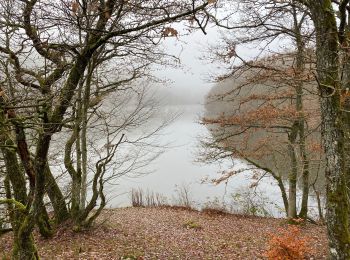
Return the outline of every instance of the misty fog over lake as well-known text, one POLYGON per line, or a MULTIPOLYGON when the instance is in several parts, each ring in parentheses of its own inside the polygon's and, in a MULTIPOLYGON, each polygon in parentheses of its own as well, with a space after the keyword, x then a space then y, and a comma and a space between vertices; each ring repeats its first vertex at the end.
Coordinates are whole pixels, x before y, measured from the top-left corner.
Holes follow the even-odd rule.
MULTIPOLYGON (((244 212, 249 214, 272 215, 276 217, 284 217, 285 215, 281 193, 275 180, 267 174, 259 181, 259 185, 255 187, 256 179, 252 178, 252 171, 246 171, 230 177, 228 181, 215 185, 210 180, 219 178, 223 173, 233 169, 238 170, 247 166, 238 159, 231 158, 217 163, 207 163, 199 162, 200 141, 212 135, 206 126, 199 123, 201 118, 211 112, 220 113, 223 108, 223 104, 205 106, 208 96, 214 90, 223 87, 207 80, 206 75, 209 75, 213 66, 203 63, 197 59, 202 35, 198 33, 191 37, 198 38, 197 44, 188 45, 184 42, 173 39, 167 40, 167 49, 172 50, 173 55, 180 55, 181 61, 179 68, 156 69, 156 76, 165 81, 144 86, 149 99, 155 99, 146 106, 155 106, 155 112, 147 123, 139 125, 131 130, 123 130, 127 139, 136 139, 155 128, 170 120, 163 129, 152 137, 157 145, 149 150, 149 154, 164 150, 159 156, 149 164, 145 159, 147 166, 129 170, 126 165, 119 168, 118 163, 110 166, 109 174, 115 169, 117 177, 107 181, 104 190, 108 201, 107 206, 113 208, 131 206, 131 191, 141 189, 145 194, 150 193, 159 194, 167 199, 166 203, 173 204, 178 203, 181 190, 185 188, 189 193, 189 199, 193 207, 200 209, 206 206, 224 206, 229 210, 240 213, 248 208, 259 207, 267 212, 244 212), (206 111, 210 107, 210 111, 206 111)), ((95 140, 101 148, 108 144, 102 130, 91 128, 91 138, 95 140)), ((115 120, 123 116, 123 109, 133 111, 133 99, 131 94, 129 102, 122 103, 115 114, 115 120)), ((127 158, 130 147, 123 147, 116 156, 117 163, 127 158)), ((316 215, 316 202, 310 193, 310 215, 316 215)), ((114 97, 111 97, 105 104, 107 111, 109 106, 113 106, 114 97)), ((66 185, 69 181, 62 178, 61 185, 66 185)), ((60 172, 61 165, 57 165, 57 172, 60 172)), ((60 145, 58 134, 56 145, 60 145)), ((302 199, 298 197, 298 205, 302 199)), ((125 100, 125 93, 121 95, 125 100)), ((94 167, 92 160, 90 167, 94 167)), ((63 159, 62 155, 56 157, 63 159)))
MULTIPOLYGON (((267 175, 259 183, 258 187, 249 188, 254 183, 251 172, 247 171, 234 176, 226 183, 215 185, 207 181, 203 183, 204 179, 209 180, 217 178, 225 171, 232 169, 233 164, 235 169, 244 168, 245 164, 236 159, 228 160, 215 164, 206 164, 197 162, 200 143, 200 139, 210 135, 206 126, 199 123, 200 119, 205 113, 205 107, 206 97, 215 84, 206 80, 205 76, 213 67, 198 60, 198 49, 203 35, 196 33, 192 38, 198 38, 197 42, 189 45, 175 39, 169 39, 166 48, 172 51, 176 55, 180 54, 182 68, 176 69, 159 70, 157 76, 167 78, 171 83, 159 84, 153 90, 156 98, 160 105, 160 110, 152 124, 161 124, 162 120, 170 114, 180 114, 171 123, 162 130, 157 142, 168 145, 162 154, 147 167, 141 170, 147 174, 139 176, 131 174, 121 177, 116 181, 117 185, 109 185, 106 189, 110 207, 123 207, 131 205, 131 189, 142 189, 145 193, 150 192, 158 193, 166 197, 168 203, 175 203, 179 198, 179 189, 185 188, 189 190, 190 199, 194 207, 200 208, 210 203, 223 203, 229 208, 239 211, 244 203, 249 203, 251 199, 265 208, 268 213, 278 217, 285 215, 280 191, 275 180, 267 175), (192 69, 187 70, 188 66, 192 69)), ((311 214, 316 213, 316 205, 311 197, 310 204, 311 214)), ((249 49, 245 55, 251 55, 249 49)))
MULTIPOLYGON (((198 137, 209 134, 206 126, 199 124, 199 117, 203 114, 204 106, 201 104, 188 104, 180 106, 165 106, 161 109, 182 113, 173 122, 162 131, 161 142, 165 143, 169 143, 169 148, 147 168, 151 172, 141 177, 128 176, 122 176, 118 181, 118 185, 108 186, 107 193, 110 200, 109 205, 113 207, 131 206, 130 192, 133 188, 136 189, 140 188, 145 192, 149 191, 161 194, 167 197, 169 203, 175 203, 178 198, 178 193, 176 189, 186 187, 190 193, 190 199, 194 206, 200 207, 215 200, 220 202, 224 201, 230 206, 233 202, 231 195, 245 193, 251 184, 252 181, 249 173, 237 175, 230 180, 227 185, 224 183, 218 185, 202 183, 202 180, 206 178, 210 179, 217 178, 222 171, 227 169, 232 166, 232 161, 228 161, 221 164, 212 164, 210 165, 196 162, 199 142, 198 137)), ((278 208, 283 206, 278 188, 275 184, 273 179, 265 178, 255 191, 259 197, 268 198, 265 205, 267 210, 277 216, 282 215, 278 208)), ((244 165, 237 160, 235 163, 236 167, 244 167, 244 165)))

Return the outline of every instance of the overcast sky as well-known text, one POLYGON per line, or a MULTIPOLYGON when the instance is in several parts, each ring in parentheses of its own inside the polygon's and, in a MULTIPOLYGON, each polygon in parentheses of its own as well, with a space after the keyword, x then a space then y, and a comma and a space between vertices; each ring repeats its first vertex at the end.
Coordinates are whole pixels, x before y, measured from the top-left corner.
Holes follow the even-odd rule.
POLYGON ((163 43, 167 52, 180 57, 182 68, 176 69, 167 68, 156 72, 157 76, 168 78, 171 82, 164 87, 164 89, 160 89, 159 92, 172 95, 175 100, 182 99, 184 103, 202 103, 204 97, 211 87, 213 83, 209 83, 207 79, 209 72, 214 70, 214 66, 200 59, 203 55, 204 48, 207 44, 216 40, 218 35, 212 28, 206 35, 199 31, 185 36, 181 36, 177 39, 172 37, 166 38, 163 43))
MULTIPOLYGON (((172 69, 168 68, 162 69, 155 74, 158 76, 165 77, 173 81, 162 88, 161 86, 157 91, 163 96, 171 95, 173 100, 177 103, 182 103, 186 104, 191 103, 203 103, 205 95, 208 93, 213 84, 208 80, 210 74, 220 73, 220 69, 217 64, 213 64, 208 61, 203 60, 203 55, 207 50, 208 45, 212 45, 219 41, 220 34, 216 28, 207 28, 207 35, 205 35, 200 31, 184 36, 180 35, 178 39, 171 37, 167 38, 163 41, 164 47, 168 53, 170 53, 180 57, 181 61, 182 69, 172 69)), ((246 47, 240 47, 236 50, 239 52, 240 56, 246 59, 250 59, 259 53, 259 50, 246 47)), ((174 26, 180 33, 185 32, 175 26, 174 26)))

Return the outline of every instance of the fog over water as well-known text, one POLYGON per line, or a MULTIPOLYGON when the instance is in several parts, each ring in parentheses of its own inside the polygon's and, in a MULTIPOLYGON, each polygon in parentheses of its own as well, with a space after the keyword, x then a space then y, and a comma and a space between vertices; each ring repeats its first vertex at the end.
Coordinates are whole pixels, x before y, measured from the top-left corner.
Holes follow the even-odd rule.
MULTIPOLYGON (((206 177, 210 179, 218 177, 220 173, 233 165, 231 160, 220 164, 202 164, 195 162, 199 142, 198 137, 208 135, 209 133, 205 126, 199 124, 198 119, 204 109, 202 105, 186 105, 182 106, 173 106, 169 108, 177 111, 182 110, 182 115, 177 118, 174 122, 164 129, 163 141, 170 143, 170 147, 148 167, 154 171, 144 176, 138 177, 123 176, 118 181, 119 185, 108 188, 108 196, 111 200, 109 205, 113 207, 130 206, 130 192, 132 188, 142 188, 145 192, 147 190, 159 193, 167 197, 170 203, 176 202, 177 197, 176 186, 186 186, 190 192, 190 197, 194 206, 200 207, 207 202, 215 200, 224 201, 231 203, 231 194, 245 192, 253 181, 249 173, 237 175, 231 179, 227 185, 223 183, 218 185, 208 184, 202 184, 202 180, 206 177)), ((265 193, 264 197, 268 196, 273 204, 267 206, 271 211, 279 215, 274 204, 282 205, 280 200, 279 191, 272 179, 266 178, 256 191, 260 194, 261 192, 265 193)), ((238 168, 245 165, 236 160, 234 166, 238 168)))
MULTIPOLYGON (((218 70, 213 64, 208 64, 198 59, 202 54, 204 42, 216 39, 218 33, 209 31, 208 36, 204 36, 199 32, 191 36, 191 45, 181 42, 189 40, 186 36, 180 40, 174 39, 166 39, 166 49, 174 55, 180 54, 182 69, 174 69, 158 70, 155 75, 169 79, 170 83, 155 87, 154 91, 161 105, 161 110, 181 114, 168 126, 164 129, 159 141, 168 144, 169 148, 145 170, 151 172, 141 177, 123 176, 118 181, 118 186, 107 186, 107 196, 110 200, 109 205, 113 207, 130 206, 130 192, 134 187, 159 193, 167 197, 170 203, 176 201, 178 187, 186 186, 190 192, 190 198, 195 206, 200 207, 209 201, 217 200, 232 203, 231 195, 246 192, 252 181, 249 173, 237 175, 230 180, 226 186, 224 183, 217 185, 201 182, 205 178, 211 179, 220 176, 221 172, 232 167, 232 160, 218 164, 205 164, 196 162, 199 143, 199 137, 208 136, 209 132, 204 125, 199 124, 199 119, 204 113, 204 107, 205 97, 213 85, 208 80, 208 74, 218 70)), ((269 197, 265 207, 279 217, 281 213, 275 206, 282 207, 282 202, 279 191, 271 178, 265 178, 257 189, 251 192, 257 191, 261 196, 269 197)), ((235 167, 239 168, 245 165, 235 159, 235 167)), ((161 114, 157 120, 163 119, 161 114)))
MULTIPOLYGON (((154 137, 164 152, 150 164, 146 161, 147 166, 143 168, 129 168, 129 162, 133 162, 133 152, 138 152, 138 147, 126 144, 118 148, 114 163, 109 165, 106 175, 111 178, 105 183, 104 190, 108 202, 107 207, 120 207, 131 206, 131 190, 140 188, 145 192, 149 191, 161 194, 167 198, 169 203, 176 203, 179 196, 177 192, 179 188, 186 187, 193 206, 200 208, 211 202, 215 201, 228 207, 233 206, 235 211, 241 211, 245 203, 250 203, 254 200, 275 217, 284 217, 283 204, 280 191, 276 184, 275 180, 267 176, 260 181, 258 187, 249 188, 257 181, 252 178, 252 173, 247 171, 231 177, 227 184, 223 183, 216 185, 209 182, 202 183, 204 178, 208 180, 220 177, 223 171, 242 168, 246 165, 239 160, 230 159, 221 163, 207 164, 197 162, 200 139, 210 135, 206 126, 199 124, 199 118, 205 114, 204 103, 207 95, 214 85, 209 80, 209 75, 221 70, 213 64, 199 60, 202 54, 207 41, 217 41, 217 33, 208 30, 208 35, 204 36, 200 32, 177 39, 166 39, 165 44, 169 54, 181 57, 181 69, 157 68, 155 72, 156 76, 169 79, 169 83, 152 85, 140 83, 140 88, 146 87, 159 104, 158 110, 149 123, 141 127, 131 125, 125 129, 121 128, 120 133, 115 135, 118 139, 125 134, 128 140, 137 140, 138 136, 147 135, 153 128, 157 128, 169 115, 180 114, 173 121, 154 137), (129 152, 132 156, 128 160, 129 152)), ((138 95, 138 91, 133 91, 129 101, 124 92, 117 93, 106 101, 104 107, 108 114, 113 115, 112 124, 119 125, 119 120, 124 123, 124 117, 134 109, 133 95, 138 95), (123 101, 119 105, 118 97, 123 101)), ((89 136, 92 150, 89 162, 89 168, 93 173, 95 164, 109 143, 103 124, 96 121, 95 126, 91 128, 89 136)), ((53 171, 59 174, 65 170, 62 164, 64 157, 61 140, 68 138, 67 132, 62 132, 54 136, 54 141, 51 148, 51 156, 57 160, 56 165, 52 165, 53 171)), ((71 180, 63 175, 58 179, 61 186, 66 186, 71 180)), ((145 154, 152 156, 153 152, 160 151, 156 148, 148 147, 145 154)), ((242 56, 246 53, 246 57, 253 55, 250 49, 242 50, 242 56)), ((150 105, 145 105, 146 111, 151 110, 154 105, 151 101, 150 105)), ((316 201, 311 200, 309 205, 314 206, 316 201)), ((91 197, 91 182, 89 192, 91 197)), ((112 143, 118 142, 114 139, 112 143)))

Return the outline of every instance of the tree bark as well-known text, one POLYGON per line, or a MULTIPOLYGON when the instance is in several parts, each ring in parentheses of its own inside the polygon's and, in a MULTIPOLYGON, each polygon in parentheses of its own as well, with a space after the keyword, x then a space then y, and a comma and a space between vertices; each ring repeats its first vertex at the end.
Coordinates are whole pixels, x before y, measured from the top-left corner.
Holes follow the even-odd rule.
POLYGON ((327 191, 326 195, 327 203, 327 209, 326 214, 330 256, 331 259, 350 259, 349 211, 349 204, 345 171, 345 161, 344 146, 346 141, 343 129, 344 122, 342 117, 340 100, 339 69, 339 50, 337 24, 331 0, 324 0, 320 1, 308 1, 308 3, 315 26, 316 32, 316 59, 317 77, 321 99, 322 133, 327 165, 326 166, 326 177, 327 191))
POLYGON ((65 167, 70 175, 72 179, 71 200, 71 216, 74 221, 78 219, 80 212, 80 196, 81 180, 81 176, 76 170, 73 165, 71 156, 72 152, 72 148, 74 143, 76 140, 77 136, 75 131, 73 131, 73 132, 67 142, 66 141, 65 150, 64 163, 65 167))
MULTIPOLYGON (((22 170, 21 169, 18 162, 17 155, 14 148, 10 148, 8 147, 2 146, 1 150, 4 157, 4 161, 6 169, 6 174, 9 179, 12 186, 13 190, 14 197, 16 201, 20 202, 25 205, 27 202, 26 184, 25 177, 22 170)), ((4 145, 11 145, 15 146, 11 139, 7 139, 3 144, 4 145)))
POLYGON ((93 69, 93 62, 90 62, 88 68, 87 77, 84 92, 82 103, 82 113, 81 118, 82 116, 81 138, 82 163, 82 168, 81 191, 81 208, 85 208, 86 199, 87 195, 87 166, 88 162, 87 157, 87 131, 88 115, 88 111, 90 99, 90 94, 91 84, 93 69))
POLYGON ((69 213, 67 209, 65 200, 63 195, 54 177, 51 172, 49 165, 47 164, 45 168, 46 190, 47 193, 52 204, 54 211, 55 220, 57 224, 59 224, 63 222, 69 218, 69 213))
POLYGON ((305 45, 303 41, 301 29, 301 24, 298 23, 296 10, 294 9, 294 20, 295 40, 297 48, 296 63, 296 69, 295 67, 296 77, 295 87, 296 93, 296 110, 298 113, 298 121, 299 147, 301 160, 302 170, 302 199, 301 208, 299 214, 300 218, 307 219, 308 206, 309 190, 309 161, 307 156, 306 147, 305 122, 305 117, 303 109, 303 99, 304 95, 303 90, 304 85, 303 80, 303 73, 305 69, 305 61, 304 57, 305 53, 305 45))
POLYGON ((288 215, 288 219, 292 219, 297 217, 296 194, 297 196, 297 182, 298 168, 297 157, 295 148, 296 144, 295 144, 298 132, 298 122, 294 122, 294 123, 291 129, 292 129, 288 136, 289 142, 288 146, 289 154, 291 162, 291 169, 288 177, 289 185, 289 195, 288 202, 289 200, 288 215))

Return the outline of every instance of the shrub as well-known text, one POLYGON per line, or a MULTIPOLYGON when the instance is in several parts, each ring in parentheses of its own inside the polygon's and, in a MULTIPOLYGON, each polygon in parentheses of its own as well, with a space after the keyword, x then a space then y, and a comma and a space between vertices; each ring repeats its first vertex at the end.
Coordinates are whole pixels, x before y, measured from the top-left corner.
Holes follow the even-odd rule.
POLYGON ((308 244, 309 237, 301 235, 300 228, 296 226, 287 225, 289 226, 286 228, 280 228, 276 234, 271 234, 270 236, 269 247, 265 255, 268 259, 279 260, 299 260, 306 259, 307 255, 312 253, 310 248, 308 244))
POLYGON ((268 207, 271 203, 267 197, 262 193, 250 190, 244 191, 243 190, 232 194, 232 209, 229 211, 236 213, 246 215, 258 216, 269 217, 272 215, 268 210, 268 207))
POLYGON ((145 192, 140 188, 136 189, 132 189, 131 192, 131 203, 133 207, 159 207, 163 206, 167 204, 167 198, 163 195, 162 194, 147 190, 147 192, 145 192))
POLYGON ((132 189, 131 194, 131 198, 132 206, 135 207, 144 207, 145 205, 144 199, 144 195, 143 191, 139 188, 140 189, 132 189))
POLYGON ((190 185, 184 183, 180 185, 175 185, 176 198, 175 199, 174 204, 178 206, 183 206, 187 208, 192 208, 193 203, 190 189, 190 185))

